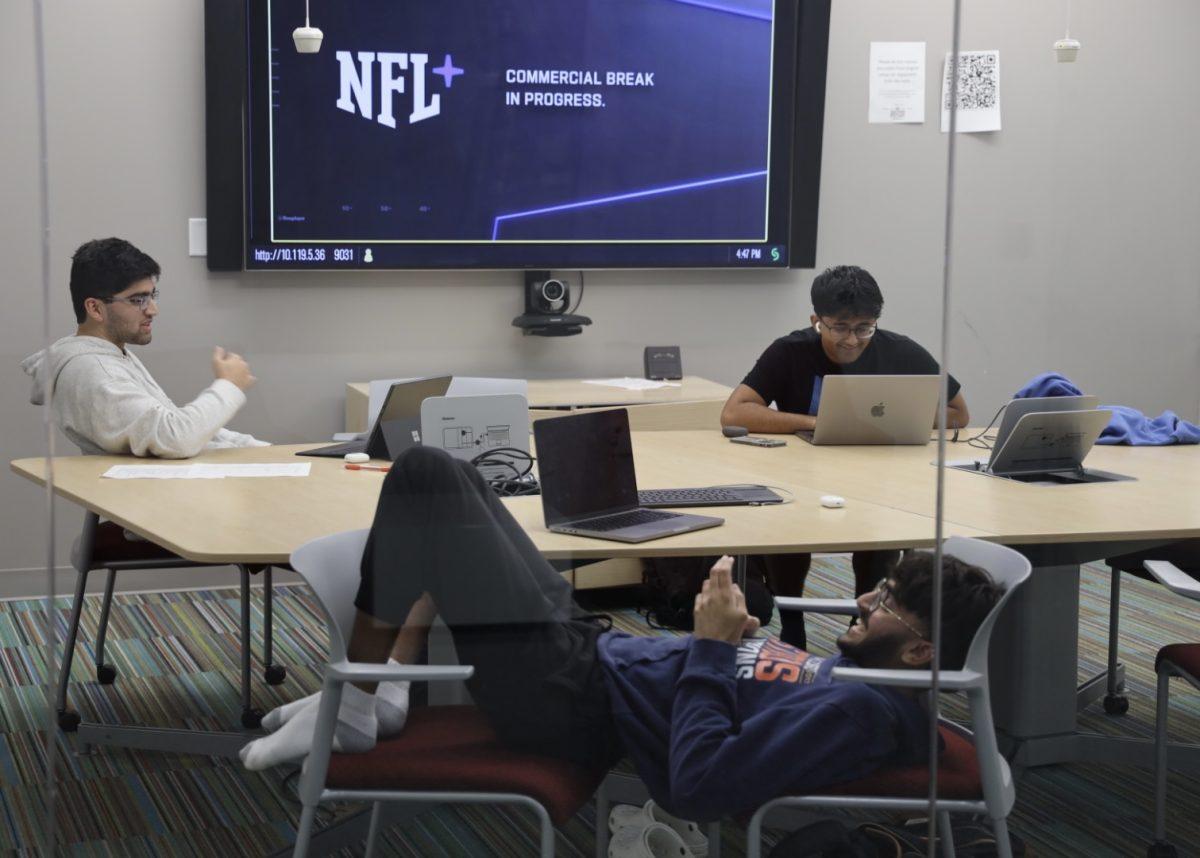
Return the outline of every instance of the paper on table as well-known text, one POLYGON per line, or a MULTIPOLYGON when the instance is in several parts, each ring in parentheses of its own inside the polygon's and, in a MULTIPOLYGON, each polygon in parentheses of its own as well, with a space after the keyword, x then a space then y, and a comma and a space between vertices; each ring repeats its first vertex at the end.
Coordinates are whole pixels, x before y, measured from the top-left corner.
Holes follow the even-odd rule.
MULTIPOLYGON (((962 133, 997 131, 1001 130, 1000 94, 1000 73, 999 50, 964 52, 959 52, 958 74, 956 131, 962 133)), ((950 121, 950 94, 953 68, 951 54, 947 52, 944 67, 941 106, 941 132, 948 132, 950 121)))
POLYGON ((189 479, 220 478, 222 474, 204 474, 196 472, 196 464, 188 465, 114 465, 101 476, 112 479, 189 479))
POLYGON ((629 377, 608 379, 587 380, 583 383, 613 387, 629 390, 648 390, 666 387, 682 387, 680 382, 671 382, 629 377))
POLYGON ((229 477, 304 477, 310 474, 311 462, 277 464, 212 464, 196 463, 188 465, 115 465, 101 476, 112 479, 219 479, 229 477))
POLYGON ((870 42, 868 123, 923 123, 925 119, 925 42, 870 42))

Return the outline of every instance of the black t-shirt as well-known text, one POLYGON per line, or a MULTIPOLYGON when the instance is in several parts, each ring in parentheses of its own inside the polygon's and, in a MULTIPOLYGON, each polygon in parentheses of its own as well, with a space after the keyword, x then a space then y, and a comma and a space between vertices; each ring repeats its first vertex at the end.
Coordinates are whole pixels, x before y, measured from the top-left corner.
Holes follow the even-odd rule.
MULTIPOLYGON (((854 363, 838 364, 829 359, 821 345, 819 333, 811 327, 777 339, 763 353, 742 383, 754 389, 769 406, 773 401, 781 412, 813 415, 817 413, 821 385, 819 379, 831 374, 892 375, 934 375, 940 371, 938 364, 928 351, 908 337, 879 328, 863 353, 854 363)), ((948 397, 953 400, 961 386, 951 375, 948 380, 948 397)))

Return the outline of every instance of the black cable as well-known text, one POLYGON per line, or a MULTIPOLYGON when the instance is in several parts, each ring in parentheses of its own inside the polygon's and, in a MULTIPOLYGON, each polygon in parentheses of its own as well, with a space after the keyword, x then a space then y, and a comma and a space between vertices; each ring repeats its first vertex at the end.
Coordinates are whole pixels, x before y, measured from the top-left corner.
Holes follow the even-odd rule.
MULTIPOLYGON (((962 442, 979 449, 988 450, 992 449, 990 442, 996 441, 996 436, 987 436, 987 432, 992 428, 1001 414, 1007 407, 1007 403, 997 410, 985 428, 976 435, 962 440, 962 442)), ((952 440, 958 441, 957 437, 952 440)))
POLYGON ((580 288, 578 297, 574 306, 569 312, 571 314, 577 313, 582 301, 585 285, 584 271, 579 269, 580 288))
POLYGON ((535 459, 527 451, 510 447, 501 447, 485 451, 470 460, 472 465, 479 469, 492 490, 502 497, 536 495, 541 492, 538 483, 531 475, 535 459), (511 472, 507 474, 489 474, 484 467, 493 469, 497 468, 511 472))

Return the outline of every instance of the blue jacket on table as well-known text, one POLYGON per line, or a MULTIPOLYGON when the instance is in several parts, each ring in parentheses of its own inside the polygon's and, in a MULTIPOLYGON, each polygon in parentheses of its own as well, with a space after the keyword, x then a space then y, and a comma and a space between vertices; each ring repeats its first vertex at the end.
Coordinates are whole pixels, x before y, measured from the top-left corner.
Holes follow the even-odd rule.
POLYGON ((928 744, 928 716, 919 702, 890 688, 830 681, 834 666, 855 664, 843 656, 820 658, 770 638, 748 638, 738 646, 720 641, 682 637, 644 638, 611 631, 597 641, 616 725, 625 748, 655 801, 676 815, 695 820, 710 820, 756 807, 779 795, 811 793, 827 786, 862 777, 883 766, 924 761, 928 744))

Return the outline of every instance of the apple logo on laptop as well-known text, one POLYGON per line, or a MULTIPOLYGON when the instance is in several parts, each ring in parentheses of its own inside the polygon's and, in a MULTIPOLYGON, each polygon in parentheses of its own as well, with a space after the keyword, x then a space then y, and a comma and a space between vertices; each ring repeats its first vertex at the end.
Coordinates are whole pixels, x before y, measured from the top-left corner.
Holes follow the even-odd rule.
POLYGON ((883 417, 885 413, 885 403, 881 402, 871 407, 870 412, 871 416, 876 417, 883 417))

